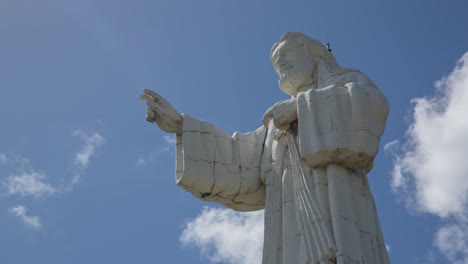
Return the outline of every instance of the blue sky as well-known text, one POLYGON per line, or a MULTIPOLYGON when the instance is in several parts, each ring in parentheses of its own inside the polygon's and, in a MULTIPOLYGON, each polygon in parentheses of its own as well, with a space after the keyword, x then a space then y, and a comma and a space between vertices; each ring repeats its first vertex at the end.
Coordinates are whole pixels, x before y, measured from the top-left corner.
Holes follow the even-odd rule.
MULTIPOLYGON (((468 99, 468 68, 457 63, 468 49, 467 17, 468 4, 464 1, 202 1, 42 0, 0 1, 0 117, 2 121, 0 144, 0 262, 8 264, 37 263, 240 263, 257 258, 255 251, 237 257, 199 237, 211 224, 228 230, 211 236, 221 240, 230 233, 229 228, 258 223, 259 214, 232 215, 213 204, 202 203, 175 185, 173 138, 145 121, 145 105, 138 97, 144 88, 153 89, 165 97, 180 111, 213 123, 228 132, 253 130, 260 126, 263 113, 274 103, 288 97, 277 88, 277 77, 269 61, 270 47, 287 31, 298 31, 324 41, 328 32, 334 55, 342 66, 359 69, 376 82, 390 100, 391 112, 374 169, 369 176, 392 263, 468 263, 468 186, 468 168, 463 159, 468 153, 468 126, 464 116, 468 99), (223 216, 225 220, 213 218, 213 214, 223 216)), ((225 247, 244 251, 245 244, 258 246, 258 229, 241 228, 249 235, 239 235, 225 247)))

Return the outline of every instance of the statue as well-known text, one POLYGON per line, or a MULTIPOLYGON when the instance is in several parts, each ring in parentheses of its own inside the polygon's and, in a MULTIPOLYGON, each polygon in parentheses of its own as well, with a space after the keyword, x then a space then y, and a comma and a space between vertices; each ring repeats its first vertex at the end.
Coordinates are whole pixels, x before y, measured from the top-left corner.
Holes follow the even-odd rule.
POLYGON ((176 181, 178 185, 202 200, 219 203, 238 211, 249 211, 265 209, 265 228, 263 258, 263 264, 334 263, 345 264, 356 263, 385 264, 389 261, 373 198, 368 183, 367 174, 372 168, 389 111, 388 102, 375 83, 359 71, 340 67, 331 53, 320 42, 300 33, 286 33, 272 48, 270 59, 279 77, 279 88, 292 98, 277 103, 267 110, 263 118, 263 126, 250 133, 235 133, 232 137, 209 123, 178 112, 162 97, 153 91, 145 90, 141 98, 147 101, 147 121, 156 123, 164 131, 176 134, 176 181))

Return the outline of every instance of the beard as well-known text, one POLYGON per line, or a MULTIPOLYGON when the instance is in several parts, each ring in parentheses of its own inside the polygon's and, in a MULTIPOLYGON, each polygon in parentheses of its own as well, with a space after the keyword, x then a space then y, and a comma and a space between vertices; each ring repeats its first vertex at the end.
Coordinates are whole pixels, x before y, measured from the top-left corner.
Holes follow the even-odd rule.
POLYGON ((282 70, 279 74, 280 79, 279 80, 279 86, 282 91, 289 95, 293 96, 297 94, 302 86, 312 83, 312 73, 314 66, 310 63, 304 63, 300 65, 296 65, 293 67, 282 70))

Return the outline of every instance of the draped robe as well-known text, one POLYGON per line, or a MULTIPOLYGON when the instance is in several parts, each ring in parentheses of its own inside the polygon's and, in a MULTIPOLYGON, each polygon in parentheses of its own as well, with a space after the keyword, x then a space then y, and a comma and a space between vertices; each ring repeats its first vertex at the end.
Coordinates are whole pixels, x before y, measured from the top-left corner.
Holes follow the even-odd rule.
POLYGON ((219 203, 238 211, 251 211, 265 209, 265 223, 263 257, 263 264, 328 263, 348 264, 353 263, 386 264, 389 260, 382 234, 373 197, 369 187, 367 173, 371 170, 385 126, 389 108, 387 100, 374 83, 359 71, 343 69, 334 74, 330 74, 319 88, 297 94, 297 120, 288 131, 277 130, 273 123, 249 133, 235 133, 232 137, 209 123, 184 115, 183 133, 177 136, 176 183, 202 200, 219 203))

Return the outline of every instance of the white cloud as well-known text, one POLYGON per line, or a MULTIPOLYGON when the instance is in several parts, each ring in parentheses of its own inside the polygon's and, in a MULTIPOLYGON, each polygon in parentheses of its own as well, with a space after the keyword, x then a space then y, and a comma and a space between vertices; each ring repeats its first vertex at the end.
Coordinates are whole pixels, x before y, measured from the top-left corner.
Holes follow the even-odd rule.
POLYGON ((437 94, 430 98, 414 98, 413 122, 407 132, 407 142, 402 148, 403 152, 395 154, 396 162, 393 185, 396 189, 401 188, 407 188, 409 184, 414 184, 414 197, 419 209, 444 217, 451 215, 467 214, 468 192, 468 163, 465 159, 468 155, 468 120, 466 116, 468 112, 468 65, 464 64, 468 61, 468 53, 466 53, 452 73, 436 83, 437 94))
POLYGON ((80 151, 75 154, 75 164, 76 164, 83 169, 87 167, 89 162, 90 158, 94 155, 96 148, 103 144, 105 141, 103 137, 98 133, 95 132, 91 133, 86 133, 80 130, 75 130, 73 134, 73 135, 81 137, 85 142, 80 151))
POLYGON ((451 263, 458 264, 464 264, 468 263, 468 224, 449 224, 442 227, 437 231, 436 236, 434 243, 441 251, 445 255, 447 256, 451 263))
POLYGON ((452 222, 442 227, 435 236, 435 244, 452 262, 467 263, 468 257, 467 245, 468 237, 467 227, 468 221, 468 117, 468 53, 465 53, 462 57, 453 71, 447 76, 436 82, 436 93, 433 97, 417 98, 412 101, 414 106, 411 124, 406 133, 406 142, 400 145, 397 141, 390 142, 384 148, 394 156, 394 166, 392 176, 392 187, 403 199, 411 209, 433 214, 452 222))
POLYGON ((57 190, 51 184, 47 183, 47 179, 46 175, 33 169, 28 158, 16 156, 9 156, 2 154, 0 158, 5 161, 4 165, 8 164, 7 169, 11 170, 8 177, 0 181, 0 197, 2 197, 14 195, 26 197, 34 197, 36 198, 54 194, 57 190))
POLYGON ((14 215, 20 219, 26 226, 31 228, 35 230, 39 230, 42 226, 41 225, 40 218, 37 216, 33 216, 27 215, 27 210, 24 206, 20 205, 18 205, 9 209, 10 213, 14 215))
POLYGON ((230 209, 225 209, 204 207, 200 215, 188 222, 184 227, 180 240, 185 245, 193 245, 201 249, 203 255, 207 256, 212 263, 247 264, 256 264, 261 263, 262 258, 263 236, 263 211, 253 212, 237 212, 230 209))
POLYGON ((56 189, 52 186, 44 182, 46 176, 41 173, 33 171, 28 172, 21 172, 17 174, 8 177, 4 183, 2 184, 4 188, 7 195, 15 195, 26 196, 41 197, 47 195, 51 195, 55 193, 56 189))

